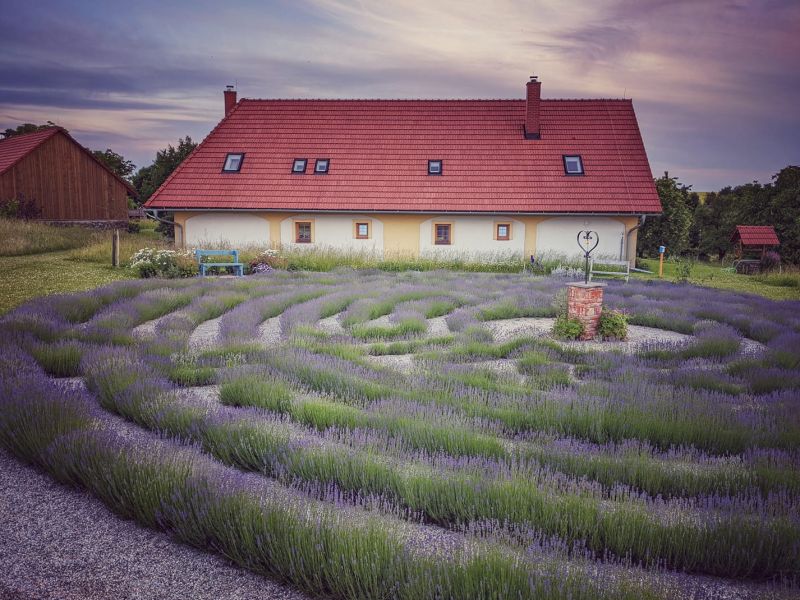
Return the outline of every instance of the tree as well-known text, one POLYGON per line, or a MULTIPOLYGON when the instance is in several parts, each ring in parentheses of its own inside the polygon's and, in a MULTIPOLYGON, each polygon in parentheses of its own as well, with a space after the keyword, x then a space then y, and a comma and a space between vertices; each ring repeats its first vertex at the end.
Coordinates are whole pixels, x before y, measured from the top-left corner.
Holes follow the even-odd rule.
POLYGON ((131 161, 127 160, 121 155, 110 149, 104 151, 96 150, 92 152, 94 156, 108 167, 112 171, 120 177, 129 181, 135 169, 135 164, 131 161))
POLYGON ((774 225, 776 232, 781 243, 779 251, 783 259, 794 264, 800 264, 800 166, 787 166, 773 177, 774 183, 771 187, 774 191, 765 216, 767 223, 774 225))
POLYGON ((179 140, 177 147, 170 145, 166 148, 157 152, 155 160, 151 165, 142 168, 132 177, 132 183, 139 195, 139 201, 143 203, 149 198, 177 167, 194 149, 198 145, 188 136, 179 140))
POLYGON ((800 167, 788 166, 772 177, 773 183, 764 185, 754 182, 734 187, 726 187, 719 191, 708 194, 705 204, 698 205, 695 211, 690 237, 692 248, 700 255, 715 255, 721 261, 731 248, 731 237, 737 225, 773 225, 781 242, 780 253, 785 260, 794 263, 800 262, 800 167))
POLYGON ((672 255, 681 255, 687 251, 689 246, 689 231, 692 220, 692 212, 689 205, 693 200, 690 186, 678 183, 678 179, 665 172, 664 176, 655 181, 663 212, 661 216, 648 218, 640 230, 638 238, 638 251, 640 256, 655 256, 658 252, 658 246, 662 245, 667 246, 672 255))
POLYGON ((8 128, 4 130, 3 135, 4 138, 9 138, 20 135, 31 133, 52 127, 57 127, 57 125, 51 121, 47 121, 46 125, 38 125, 30 123, 21 124, 15 128, 8 128))

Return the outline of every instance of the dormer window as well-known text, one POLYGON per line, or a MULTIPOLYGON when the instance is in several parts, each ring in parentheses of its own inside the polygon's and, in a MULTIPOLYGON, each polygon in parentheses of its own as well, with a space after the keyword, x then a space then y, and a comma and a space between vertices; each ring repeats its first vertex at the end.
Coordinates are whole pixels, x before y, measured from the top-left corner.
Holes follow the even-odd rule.
POLYGON ((581 155, 564 155, 563 160, 565 172, 568 175, 584 175, 584 170, 581 155))
POLYGON ((292 174, 305 174, 306 169, 307 165, 307 159, 304 158, 300 159, 294 159, 292 169, 292 174))
POLYGON ((428 160, 428 175, 442 175, 442 159, 436 159, 434 160, 428 160))
POLYGON ((330 159, 316 159, 314 173, 317 174, 327 174, 329 169, 329 165, 330 159))
POLYGON ((239 172, 243 163, 244 155, 243 153, 229 153, 226 157, 223 167, 223 172, 239 172))

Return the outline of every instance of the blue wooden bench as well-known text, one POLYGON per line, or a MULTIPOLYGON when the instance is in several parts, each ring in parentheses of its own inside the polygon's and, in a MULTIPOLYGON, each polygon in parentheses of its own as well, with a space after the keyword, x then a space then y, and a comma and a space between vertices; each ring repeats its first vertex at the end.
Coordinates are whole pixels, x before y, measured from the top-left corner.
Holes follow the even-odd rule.
POLYGON ((234 275, 243 276, 243 265, 239 260, 239 255, 238 250, 211 250, 195 249, 195 257, 198 263, 200 276, 206 276, 206 270, 210 267, 228 267, 233 268, 234 275), (203 262, 204 257, 209 256, 228 256, 232 257, 232 262, 203 262))

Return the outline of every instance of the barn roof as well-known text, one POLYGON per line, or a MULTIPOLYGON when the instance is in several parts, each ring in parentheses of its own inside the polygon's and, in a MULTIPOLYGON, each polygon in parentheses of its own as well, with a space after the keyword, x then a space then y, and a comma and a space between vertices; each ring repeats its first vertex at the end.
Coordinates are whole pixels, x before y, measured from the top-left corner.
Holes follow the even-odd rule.
POLYGON ((732 238, 733 241, 740 240, 745 247, 749 245, 758 246, 778 246, 780 243, 773 226, 755 226, 737 225, 732 238))
POLYGON ((661 208, 631 100, 541 100, 541 139, 525 139, 523 129, 526 112, 526 100, 272 100, 242 99, 145 204, 150 208, 298 210, 317 211, 588 213, 661 213, 661 208), (581 155, 585 174, 578 176, 565 175, 563 155, 581 155), (240 173, 221 172, 227 153, 245 153, 240 173), (295 158, 308 158, 307 175, 292 175, 292 163, 295 158), (312 174, 316 158, 330 158, 329 173, 321 175, 312 174), (442 159, 442 176, 427 175, 429 159, 442 159))
POLYGON ((0 175, 9 169, 44 142, 52 137, 61 130, 56 127, 51 127, 34 132, 15 136, 8 138, 0 139, 0 175))
POLYGON ((55 126, 45 128, 34 132, 18 135, 8 138, 0 139, 0 175, 10 169, 46 141, 59 133, 63 135, 123 184, 133 196, 138 196, 136 190, 126 181, 111 170, 106 164, 99 160, 86 148, 80 144, 63 128, 55 126))

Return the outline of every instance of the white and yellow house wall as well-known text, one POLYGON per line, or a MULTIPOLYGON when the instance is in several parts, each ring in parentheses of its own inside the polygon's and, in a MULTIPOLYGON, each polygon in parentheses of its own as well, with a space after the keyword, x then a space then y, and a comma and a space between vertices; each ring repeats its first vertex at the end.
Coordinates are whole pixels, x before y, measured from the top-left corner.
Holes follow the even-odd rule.
POLYGON ((252 211, 210 211, 206 212, 175 212, 177 246, 198 246, 223 243, 235 247, 256 245, 277 248, 319 248, 371 252, 386 257, 446 256, 450 254, 462 256, 499 255, 541 256, 546 253, 572 255, 579 253, 576 237, 580 230, 590 229, 599 232, 600 242, 593 255, 634 261, 637 237, 638 216, 625 215, 609 216, 586 215, 566 216, 531 215, 464 215, 444 213, 440 215, 401 213, 303 213, 252 211))

